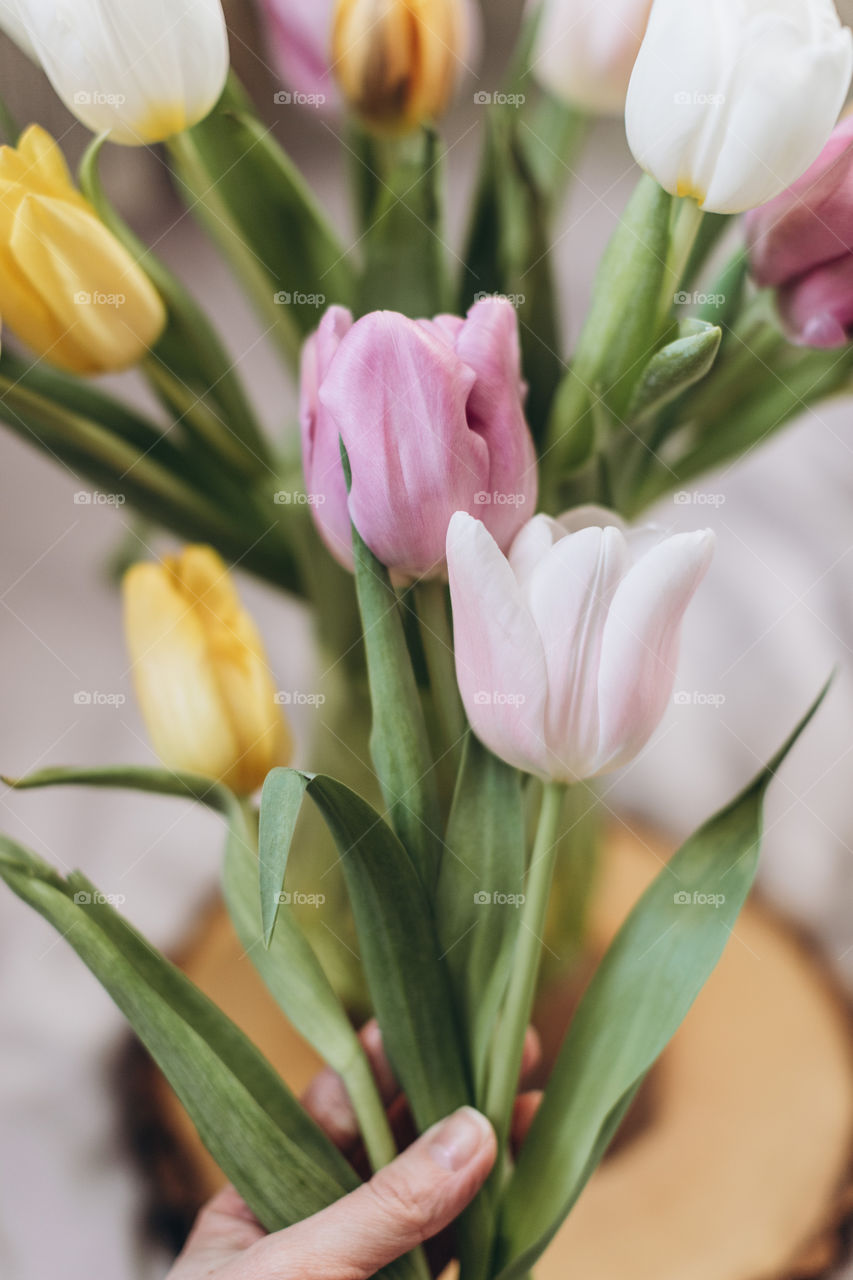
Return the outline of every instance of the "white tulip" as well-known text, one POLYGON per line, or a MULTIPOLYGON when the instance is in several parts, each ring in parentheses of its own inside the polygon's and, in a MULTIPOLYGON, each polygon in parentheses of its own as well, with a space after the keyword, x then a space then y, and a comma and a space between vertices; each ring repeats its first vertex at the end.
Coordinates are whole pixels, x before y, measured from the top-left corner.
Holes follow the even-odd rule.
POLYGON ((645 32, 652 0, 544 0, 531 67, 538 81, 557 98, 595 114, 621 115, 624 109, 629 80, 645 32))
POLYGON ((18 15, 18 5, 17 0, 0 0, 0 28, 32 59, 37 60, 37 55, 28 35, 26 27, 23 21, 18 15))
POLYGON ((794 182, 819 155, 834 126, 848 90, 853 66, 853 37, 842 25, 831 0, 655 0, 646 35, 631 78, 626 107, 628 142, 638 163, 672 194, 693 197, 707 212, 736 213, 764 204, 794 182))
POLYGON ((65 105, 94 133, 108 133, 112 141, 134 146, 156 143, 195 124, 210 112, 224 89, 229 65, 228 35, 220 0, 0 0, 0 25, 25 48, 28 42, 65 105))

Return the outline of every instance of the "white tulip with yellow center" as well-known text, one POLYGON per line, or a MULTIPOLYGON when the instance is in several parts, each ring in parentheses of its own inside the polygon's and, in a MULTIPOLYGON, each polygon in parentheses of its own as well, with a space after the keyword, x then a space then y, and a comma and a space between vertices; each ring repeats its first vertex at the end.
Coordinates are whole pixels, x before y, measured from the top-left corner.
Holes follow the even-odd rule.
POLYGON ((730 214, 757 207, 781 193, 812 164, 828 140, 848 91, 853 65, 853 36, 842 25, 831 0, 655 0, 644 40, 633 71, 625 107, 628 142, 638 163, 673 195, 693 197, 705 211, 730 214))
POLYGON ((220 0, 81 0, 0 0, 0 27, 39 60, 57 92, 71 112, 96 134, 107 133, 112 141, 134 146, 157 143, 194 125, 210 112, 223 92, 229 65, 228 33, 220 0))
POLYGON ((289 730, 279 708, 262 641, 254 622, 241 604, 224 562, 211 547, 189 546, 179 556, 133 566, 124 578, 125 628, 137 694, 145 723, 157 754, 168 768, 219 779, 239 795, 248 795, 260 787, 271 768, 289 763, 292 746, 289 730))

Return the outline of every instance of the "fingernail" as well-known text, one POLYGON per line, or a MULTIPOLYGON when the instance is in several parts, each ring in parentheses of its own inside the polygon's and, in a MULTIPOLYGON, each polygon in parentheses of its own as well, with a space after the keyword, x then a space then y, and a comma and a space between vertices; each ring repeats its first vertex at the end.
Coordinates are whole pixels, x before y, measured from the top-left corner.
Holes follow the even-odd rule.
POLYGON ((429 1153, 434 1162, 446 1171, 455 1172, 463 1169, 479 1151, 492 1132, 492 1128, 486 1117, 471 1107, 463 1107, 434 1128, 429 1139, 429 1153))

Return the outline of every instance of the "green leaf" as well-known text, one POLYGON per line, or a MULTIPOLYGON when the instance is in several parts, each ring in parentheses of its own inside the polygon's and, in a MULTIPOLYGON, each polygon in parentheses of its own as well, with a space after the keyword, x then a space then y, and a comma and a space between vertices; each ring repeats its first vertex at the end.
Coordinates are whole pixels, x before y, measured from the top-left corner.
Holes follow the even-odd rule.
POLYGON ((270 324, 289 358, 295 361, 302 339, 318 326, 322 305, 353 305, 355 276, 339 241, 306 183, 271 133, 253 113, 250 102, 233 76, 219 105, 202 123, 170 140, 168 146, 185 196, 250 292, 265 322, 270 324))
POLYGON ((588 460, 596 447, 595 408, 600 400, 612 419, 621 420, 630 401, 634 387, 658 342, 658 312, 668 259, 672 199, 650 176, 643 175, 609 244, 597 274, 591 306, 571 368, 559 387, 549 423, 549 437, 556 454, 551 463, 563 469, 578 468, 588 460))
POLYGON ((19 791, 64 786, 88 786, 100 789, 124 789, 184 798, 200 802, 219 813, 228 816, 239 810, 239 802, 234 794, 222 784, 201 775, 174 772, 167 769, 138 766, 51 767, 19 778, 1 776, 0 781, 19 791))
POLYGON ((572 1022, 535 1121, 522 1150, 502 1206, 496 1275, 502 1280, 525 1276, 572 1208, 640 1082, 676 1032, 717 963, 732 932, 758 867, 763 802, 767 787, 824 698, 824 690, 791 737, 742 795, 689 839, 642 896, 607 951, 572 1022))
POLYGON ((352 529, 356 585, 367 659, 373 719, 370 743, 371 754, 392 825, 414 861, 425 887, 433 889, 440 861, 440 811, 437 782, 424 715, 406 639, 398 599, 387 570, 370 551, 356 530, 352 529))
POLYGON ((650 419, 674 398, 706 376, 714 364, 722 337, 722 329, 699 320, 688 319, 679 326, 679 337, 659 350, 648 363, 636 388, 627 415, 630 422, 640 424, 650 419))
POLYGON ((255 470, 263 474, 271 462, 270 451, 232 360, 205 313, 181 282, 120 217, 105 193, 99 173, 100 151, 107 137, 103 135, 94 139, 84 154, 79 171, 81 188, 103 221, 149 276, 162 298, 168 312, 168 324, 152 355, 189 391, 218 407, 235 439, 246 446, 239 463, 243 469, 255 463, 255 470))
POLYGON ((498 1011, 508 981, 514 944, 518 935, 525 874, 525 827, 521 780, 518 771, 503 763, 469 733, 447 829, 437 892, 436 916, 439 939, 451 977, 461 1027, 466 1028, 469 1056, 475 1083, 475 1097, 481 1102, 484 1079, 498 1011))
MULTIPOLYGON (((293 1026, 343 1080, 352 1101, 374 1169, 392 1160, 396 1149, 370 1067, 350 1018, 327 978, 294 913, 276 897, 277 922, 273 939, 264 946, 258 890, 258 861, 250 844, 240 838, 239 828, 232 824, 226 851, 224 875, 224 891, 229 914, 247 954, 276 1002, 293 1026)), ((301 785, 287 798, 285 789, 267 792, 266 815, 267 827, 272 812, 285 803, 294 822, 305 790, 302 775, 293 775, 301 785)), ((277 832, 288 846, 293 835, 276 826, 277 832)))
POLYGON ((442 175, 440 138, 433 129, 424 129, 412 138, 387 140, 380 149, 380 160, 385 159, 387 171, 377 189, 364 240, 364 264, 357 291, 357 309, 360 315, 381 308, 398 311, 412 318, 431 317, 449 308, 444 242, 442 238, 442 175))
MULTIPOLYGON (((426 892, 405 848, 379 814, 364 800, 342 784, 322 775, 302 775, 302 789, 317 805, 336 842, 356 924, 362 960, 387 1053, 421 1131, 470 1100, 467 1079, 454 1018, 450 989, 426 892)), ((274 798, 283 795, 280 786, 263 796, 262 811, 274 798)), ((276 825, 279 832, 291 831, 295 816, 276 825)), ((278 865, 286 865, 286 849, 276 854, 278 865)))
POLYGON ((268 949, 273 936, 286 874, 287 861, 307 783, 307 776, 286 768, 275 768, 268 775, 263 786, 259 833, 259 892, 264 944, 268 949))
POLYGON ((274 1230, 297 1221, 334 1201, 359 1182, 344 1158, 307 1115, 265 1059, 229 1019, 182 974, 130 927, 79 873, 64 879, 12 840, 0 836, 0 878, 60 931, 115 1001, 169 1079, 193 1119, 206 1146, 268 1229, 274 1230))

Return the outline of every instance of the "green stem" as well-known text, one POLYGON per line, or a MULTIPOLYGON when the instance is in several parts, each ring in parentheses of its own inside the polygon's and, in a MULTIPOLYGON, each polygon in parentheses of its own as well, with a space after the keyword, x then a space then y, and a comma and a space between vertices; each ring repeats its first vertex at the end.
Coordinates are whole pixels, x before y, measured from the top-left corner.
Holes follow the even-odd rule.
POLYGON ((414 591, 431 690, 442 734, 442 747, 453 759, 457 756, 467 728, 467 722, 459 693, 455 669, 452 631, 449 619, 445 586, 440 580, 420 582, 414 591))
POLYGON ((545 785, 537 830, 527 878, 525 903, 522 909, 521 927, 513 961, 513 969, 501 1018, 498 1045, 487 1090, 485 1111, 495 1127, 501 1150, 506 1147, 522 1061, 524 1041, 534 1004, 549 897, 559 846, 559 829, 566 789, 563 783, 552 782, 545 785))
POLYGON ((703 211, 694 199, 682 198, 675 205, 673 211, 671 240, 662 284, 658 317, 658 330, 663 331, 674 303, 675 296, 684 277, 704 216, 703 211))

